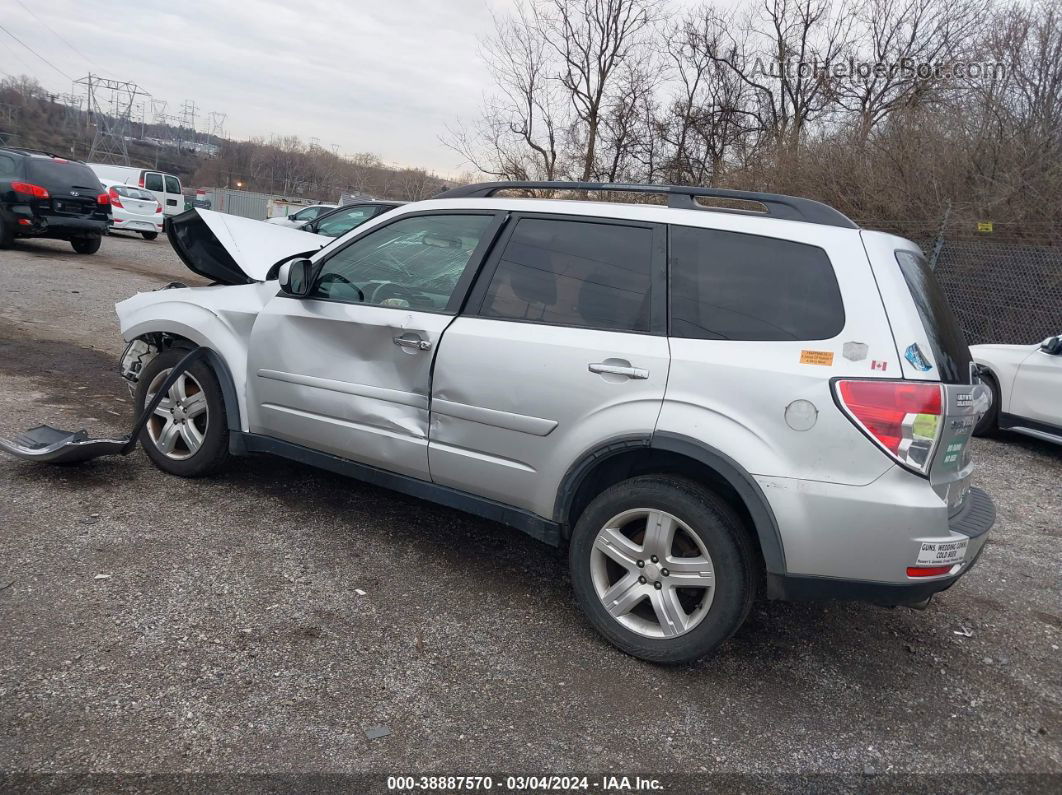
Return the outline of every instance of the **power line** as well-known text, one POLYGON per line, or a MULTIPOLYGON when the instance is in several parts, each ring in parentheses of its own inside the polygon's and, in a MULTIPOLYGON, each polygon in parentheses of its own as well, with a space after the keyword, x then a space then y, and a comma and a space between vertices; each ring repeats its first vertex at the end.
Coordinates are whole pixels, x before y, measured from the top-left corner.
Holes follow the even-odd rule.
POLYGON ((39 17, 29 8, 23 4, 22 0, 15 0, 20 6, 43 26, 91 66, 96 66, 85 55, 39 17))
POLYGON ((34 55, 68 80, 73 82, 73 78, 68 75, 26 44, 2 25, 0 25, 0 32, 1 30, 34 55))

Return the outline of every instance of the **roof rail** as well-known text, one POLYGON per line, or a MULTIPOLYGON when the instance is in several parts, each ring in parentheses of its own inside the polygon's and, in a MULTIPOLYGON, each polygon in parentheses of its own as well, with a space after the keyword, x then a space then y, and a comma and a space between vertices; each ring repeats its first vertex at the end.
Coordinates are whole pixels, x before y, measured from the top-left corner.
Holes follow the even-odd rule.
POLYGON ((541 190, 600 191, 652 194, 664 194, 668 196, 668 206, 673 208, 737 213, 745 215, 759 213, 738 209, 705 206, 696 202, 697 196, 759 203, 766 208, 768 217, 854 229, 859 226, 839 211, 825 204, 809 199, 778 194, 711 188, 640 184, 553 181, 502 181, 473 184, 452 188, 432 197, 440 199, 479 197, 489 197, 502 190, 536 189, 541 190))

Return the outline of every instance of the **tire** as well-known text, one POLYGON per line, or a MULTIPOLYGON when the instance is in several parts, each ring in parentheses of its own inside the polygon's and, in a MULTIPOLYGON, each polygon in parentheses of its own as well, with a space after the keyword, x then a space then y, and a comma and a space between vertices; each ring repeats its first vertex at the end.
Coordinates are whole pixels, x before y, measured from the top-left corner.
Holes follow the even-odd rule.
POLYGON ((154 240, 158 237, 158 232, 141 232, 141 234, 144 239, 149 241, 154 240))
POLYGON ((4 219, 0 216, 0 249, 8 249, 12 247, 14 243, 14 236, 13 231, 4 219))
MULTIPOLYGON (((171 389, 141 433, 140 441, 147 455, 158 468, 170 474, 191 478, 207 476, 219 471, 227 463, 229 438, 224 401, 217 377, 208 365, 201 361, 192 365, 171 389), (173 403, 182 393, 185 399, 178 404, 173 403), (195 399, 201 393, 203 399, 195 399)), ((137 385, 134 402, 138 416, 156 388, 160 386, 174 366, 189 351, 171 347, 149 362, 140 375, 137 385)))
POLYGON ((609 641, 632 656, 655 663, 672 664, 691 663, 713 652, 744 623, 756 595, 758 559, 752 542, 737 514, 718 495, 690 480, 669 475, 645 475, 611 486, 592 501, 575 524, 569 551, 570 574, 577 602, 593 626, 609 641), (673 542, 646 545, 646 528, 658 518, 677 521, 673 542), (618 618, 609 613, 601 594, 624 594, 625 599, 615 599, 618 618), (658 606, 669 606, 678 624, 661 620, 658 606), (697 583, 696 587, 674 587, 680 580, 697 583), (666 568, 667 562, 683 567, 683 574, 666 568), (668 550, 653 561, 652 551, 668 550))
POLYGON ((988 437, 998 433, 998 422, 1000 398, 999 386, 994 376, 985 373, 983 380, 991 393, 992 402, 988 411, 983 415, 974 428, 973 435, 979 437, 988 437))
POLYGON ((96 253, 101 246, 102 240, 102 235, 98 235, 92 237, 71 239, 70 242, 75 252, 84 255, 88 255, 96 253))

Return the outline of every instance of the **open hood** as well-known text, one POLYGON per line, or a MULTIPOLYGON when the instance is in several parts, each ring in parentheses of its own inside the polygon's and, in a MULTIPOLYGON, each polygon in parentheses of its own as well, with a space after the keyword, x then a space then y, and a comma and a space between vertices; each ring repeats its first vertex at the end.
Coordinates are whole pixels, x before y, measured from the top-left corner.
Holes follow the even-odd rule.
POLYGON ((195 273, 217 282, 230 285, 263 282, 274 264, 299 255, 309 256, 327 244, 333 242, 332 238, 260 221, 203 209, 196 208, 170 218, 167 225, 167 234, 172 246, 185 265, 195 273))

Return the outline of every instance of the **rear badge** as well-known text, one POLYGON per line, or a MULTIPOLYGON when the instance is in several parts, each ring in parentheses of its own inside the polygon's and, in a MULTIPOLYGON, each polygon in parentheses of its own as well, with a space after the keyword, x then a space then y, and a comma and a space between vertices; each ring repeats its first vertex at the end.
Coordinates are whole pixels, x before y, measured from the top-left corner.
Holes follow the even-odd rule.
POLYGON ((823 351, 802 350, 800 357, 800 364, 807 364, 825 366, 832 366, 834 357, 834 352, 823 351))
POLYGON ((932 365, 926 360, 917 343, 913 343, 905 350, 905 357, 917 370, 925 372, 931 369, 932 365))

